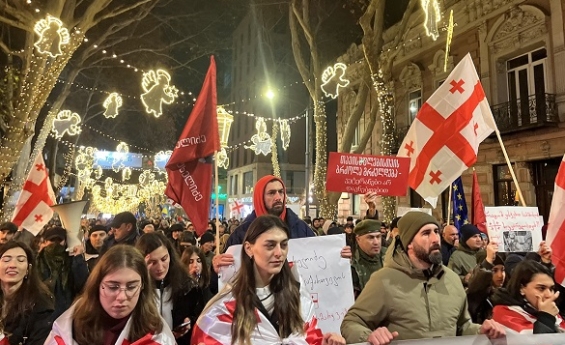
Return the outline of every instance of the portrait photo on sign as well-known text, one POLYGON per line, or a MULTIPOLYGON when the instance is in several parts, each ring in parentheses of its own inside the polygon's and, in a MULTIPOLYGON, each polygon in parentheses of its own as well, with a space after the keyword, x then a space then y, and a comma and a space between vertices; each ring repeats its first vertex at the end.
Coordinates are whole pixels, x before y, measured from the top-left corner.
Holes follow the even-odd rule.
POLYGON ((534 251, 533 244, 532 235, 532 231, 503 231, 503 243, 504 251, 511 252, 527 252, 534 251))

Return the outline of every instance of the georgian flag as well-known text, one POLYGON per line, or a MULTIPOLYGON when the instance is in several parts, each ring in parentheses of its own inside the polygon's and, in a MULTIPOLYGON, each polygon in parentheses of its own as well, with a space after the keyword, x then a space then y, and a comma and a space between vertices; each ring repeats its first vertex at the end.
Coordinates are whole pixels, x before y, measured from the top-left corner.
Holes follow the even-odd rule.
POLYGON ((555 182, 553 195, 549 217, 546 238, 546 242, 552 249, 552 260, 555 267, 554 277, 557 283, 565 286, 565 156, 564 156, 557 174, 555 182))

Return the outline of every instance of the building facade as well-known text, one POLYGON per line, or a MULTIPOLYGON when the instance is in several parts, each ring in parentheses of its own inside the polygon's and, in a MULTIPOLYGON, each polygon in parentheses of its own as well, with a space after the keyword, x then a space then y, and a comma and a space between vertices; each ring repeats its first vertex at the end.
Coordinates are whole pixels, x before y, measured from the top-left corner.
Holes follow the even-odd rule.
MULTIPOLYGON (((424 15, 421 9, 412 14, 406 37, 394 62, 393 74, 395 94, 397 149, 422 104, 446 78, 455 65, 468 53, 472 57, 516 175, 527 206, 537 206, 547 222, 556 173, 565 150, 565 37, 564 19, 565 5, 561 0, 496 0, 466 1, 452 0, 442 2, 441 13, 446 14, 453 9, 456 24, 447 63, 448 70, 444 71, 446 36, 444 29, 436 42, 426 35, 423 26, 424 15)), ((516 190, 499 143, 493 134, 480 145, 475 166, 485 206, 503 206, 517 203, 516 190)), ((409 189, 406 196, 398 198, 398 207, 426 207, 420 196, 409 189)), ((347 120, 350 101, 345 95, 341 100, 338 116, 338 127, 347 120)), ((433 212, 436 217, 445 219, 447 215, 447 192, 441 196, 438 206, 433 212)), ((374 141, 365 149, 368 154, 379 154, 380 122, 373 133, 374 141)), ((472 168, 462 174, 468 203, 471 199, 472 168)), ((341 59, 345 61, 357 61, 362 55, 359 47, 353 47, 341 59)), ((353 203, 341 200, 341 214, 357 212, 353 203)), ((385 42, 397 34, 397 25, 385 32, 385 42)), ((353 63, 350 69, 352 79, 359 64, 353 63)), ((445 29, 448 20, 444 17, 441 23, 445 29)))
MULTIPOLYGON (((231 127, 228 152, 230 163, 227 178, 229 200, 230 204, 240 206, 238 216, 244 217, 253 210, 252 204, 253 188, 257 180, 266 175, 273 174, 274 166, 270 150, 266 155, 245 147, 252 145, 251 138, 261 130, 265 130, 269 136, 273 136, 273 124, 279 124, 278 119, 289 119, 290 141, 286 151, 282 146, 280 124, 276 140, 277 146, 276 150, 282 178, 286 185, 288 196, 288 206, 298 212, 305 196, 305 176, 304 172, 305 158, 305 109, 308 104, 308 94, 304 85, 297 80, 302 80, 296 69, 292 52, 288 21, 287 6, 254 6, 235 30, 233 37, 233 55, 231 103, 225 106, 234 116, 234 121, 231 127), (261 119, 266 126, 261 128, 261 119), (269 99, 268 91, 272 92, 269 99)), ((237 215, 233 212, 231 216, 237 215)))

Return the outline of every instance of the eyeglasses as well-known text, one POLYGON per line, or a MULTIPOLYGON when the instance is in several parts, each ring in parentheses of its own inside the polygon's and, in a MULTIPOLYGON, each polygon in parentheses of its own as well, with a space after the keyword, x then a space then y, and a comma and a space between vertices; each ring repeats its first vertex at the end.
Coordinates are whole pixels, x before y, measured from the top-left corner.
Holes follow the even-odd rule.
POLYGON ((140 289, 142 285, 141 283, 124 287, 116 284, 110 284, 102 282, 100 287, 104 291, 103 294, 107 297, 117 297, 121 291, 124 291, 126 297, 130 299, 133 298, 140 289))
POLYGON ((21 263, 23 263, 27 262, 27 257, 24 255, 20 255, 13 257, 9 255, 5 255, 0 258, 0 261, 6 263, 11 262, 14 258, 17 262, 21 263))

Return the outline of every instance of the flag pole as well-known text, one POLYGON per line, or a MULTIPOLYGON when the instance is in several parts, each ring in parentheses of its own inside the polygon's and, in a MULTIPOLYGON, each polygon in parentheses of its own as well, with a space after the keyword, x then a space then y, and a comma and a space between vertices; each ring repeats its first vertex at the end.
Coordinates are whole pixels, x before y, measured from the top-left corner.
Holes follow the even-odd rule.
POLYGON ((452 195, 453 183, 450 183, 449 187, 449 191, 448 195, 449 195, 448 207, 448 211, 446 225, 450 225, 451 216, 452 210, 452 195))
POLYGON ((215 239, 216 249, 216 254, 219 255, 220 253, 220 242, 219 229, 220 225, 219 216, 219 192, 218 159, 218 153, 216 150, 214 160, 215 174, 215 207, 216 229, 215 239))
POLYGON ((516 176, 512 165, 510 161, 506 150, 504 145, 499 131, 496 127, 495 132, 497 137, 500 145, 507 164, 509 168, 512 177, 515 184, 520 201, 523 207, 526 207, 525 199, 523 197, 521 189, 516 176))

